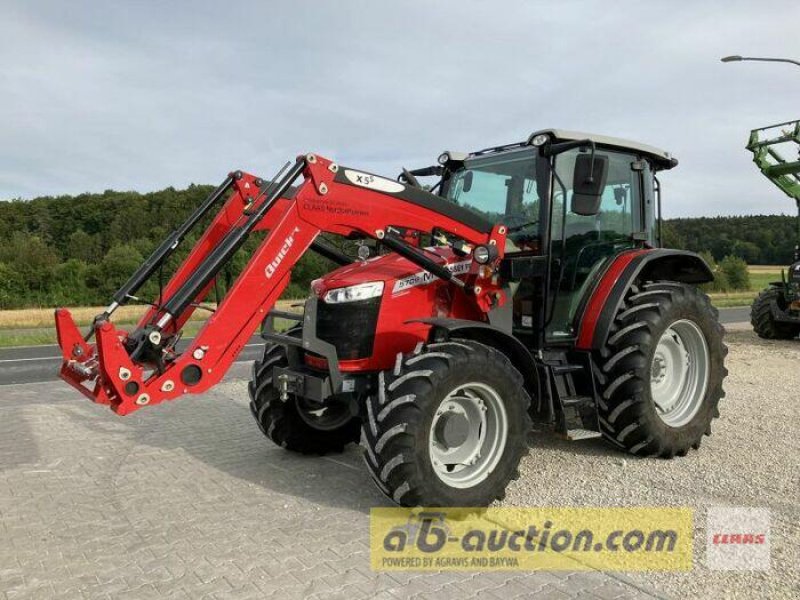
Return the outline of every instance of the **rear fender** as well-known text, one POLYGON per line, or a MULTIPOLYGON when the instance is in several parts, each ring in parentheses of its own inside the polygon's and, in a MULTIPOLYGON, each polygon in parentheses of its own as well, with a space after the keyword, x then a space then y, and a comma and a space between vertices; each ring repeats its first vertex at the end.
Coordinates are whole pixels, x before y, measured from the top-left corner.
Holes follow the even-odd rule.
POLYGON ((531 394, 535 394, 534 402, 538 402, 541 398, 540 380, 536 362, 529 350, 521 341, 503 330, 488 323, 459 319, 437 318, 426 318, 413 321, 424 323, 432 326, 429 337, 431 341, 440 339, 444 332, 444 339, 455 338, 463 338, 472 340, 494 348, 506 355, 516 369, 522 374, 526 387, 531 394))
POLYGON ((636 280, 647 281, 673 281, 696 285, 713 281, 714 277, 710 268, 700 256, 692 252, 668 249, 638 249, 622 253, 612 261, 591 291, 578 327, 576 347, 581 350, 598 350, 604 346, 614 319, 622 304, 627 292, 636 280))

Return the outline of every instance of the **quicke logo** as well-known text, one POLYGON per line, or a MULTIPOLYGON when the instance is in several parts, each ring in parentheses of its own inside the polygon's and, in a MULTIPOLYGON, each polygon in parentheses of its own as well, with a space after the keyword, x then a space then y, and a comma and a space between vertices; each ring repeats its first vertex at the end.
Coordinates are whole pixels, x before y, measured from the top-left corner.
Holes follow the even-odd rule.
POLYGON ((276 256, 267 266, 265 270, 265 274, 268 280, 272 277, 294 243, 295 239, 294 238, 295 234, 300 232, 299 227, 295 227, 293 231, 288 235, 276 256))

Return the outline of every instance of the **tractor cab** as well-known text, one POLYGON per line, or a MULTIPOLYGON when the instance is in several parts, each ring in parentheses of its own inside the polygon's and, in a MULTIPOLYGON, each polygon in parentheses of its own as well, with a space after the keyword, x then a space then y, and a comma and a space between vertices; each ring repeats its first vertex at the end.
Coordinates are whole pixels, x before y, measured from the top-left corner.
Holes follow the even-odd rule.
POLYGON ((668 152, 639 143, 610 137, 552 129, 534 132, 526 142, 491 148, 468 154, 445 152, 440 157, 442 179, 438 189, 443 197, 478 214, 489 221, 507 226, 504 269, 513 297, 513 327, 515 335, 526 339, 532 347, 555 342, 574 342, 585 301, 599 275, 613 258, 625 250, 660 246, 658 182, 656 172, 674 167, 678 162, 668 152))

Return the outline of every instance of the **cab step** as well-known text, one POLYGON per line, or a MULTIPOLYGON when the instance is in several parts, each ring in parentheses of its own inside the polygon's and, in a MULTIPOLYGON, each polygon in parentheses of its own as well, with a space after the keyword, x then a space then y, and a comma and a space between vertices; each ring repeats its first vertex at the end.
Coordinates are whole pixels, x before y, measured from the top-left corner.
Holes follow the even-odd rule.
POLYGON ((550 366, 551 370, 554 375, 563 375, 568 373, 581 372, 586 368, 582 365, 574 364, 568 364, 555 364, 550 366))
POLYGON ((593 431, 585 429, 571 429, 566 431, 566 435, 567 439, 571 441, 576 441, 590 439, 601 438, 602 434, 597 431, 593 431))
POLYGON ((564 407, 571 406, 593 406, 594 401, 592 397, 579 395, 572 396, 568 396, 561 398, 561 402, 564 407))

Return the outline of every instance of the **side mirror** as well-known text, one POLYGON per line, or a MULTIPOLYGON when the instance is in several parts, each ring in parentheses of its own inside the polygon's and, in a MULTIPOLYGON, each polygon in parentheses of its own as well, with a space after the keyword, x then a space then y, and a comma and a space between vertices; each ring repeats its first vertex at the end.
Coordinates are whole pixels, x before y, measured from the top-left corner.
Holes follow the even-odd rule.
POLYGON ((580 154, 576 157, 573 181, 573 192, 571 200, 571 212, 584 216, 593 216, 599 212, 602 194, 606 184, 609 166, 608 157, 592 153, 590 154, 580 154))

